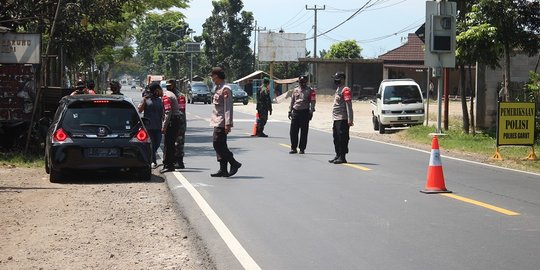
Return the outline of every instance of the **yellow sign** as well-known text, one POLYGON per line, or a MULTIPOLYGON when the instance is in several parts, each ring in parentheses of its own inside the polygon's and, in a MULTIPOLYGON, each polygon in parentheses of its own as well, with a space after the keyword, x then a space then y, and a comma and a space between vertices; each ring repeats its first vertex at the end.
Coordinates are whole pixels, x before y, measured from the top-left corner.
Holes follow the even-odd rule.
POLYGON ((535 103, 517 102, 499 102, 498 120, 497 145, 533 145, 535 137, 535 116, 536 110, 535 103))

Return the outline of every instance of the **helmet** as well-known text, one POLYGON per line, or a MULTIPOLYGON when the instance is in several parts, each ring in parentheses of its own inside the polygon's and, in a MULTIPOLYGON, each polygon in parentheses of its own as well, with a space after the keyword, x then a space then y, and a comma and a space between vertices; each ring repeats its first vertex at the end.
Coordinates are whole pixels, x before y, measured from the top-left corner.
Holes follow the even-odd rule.
POLYGON ((303 84, 307 83, 308 79, 309 78, 305 75, 300 75, 298 79, 299 83, 305 83, 303 84))
POLYGON ((86 87, 85 82, 82 80, 78 80, 76 84, 76 88, 78 89, 82 89, 86 87))
POLYGON ((345 79, 346 77, 345 73, 343 72, 339 72, 335 73, 334 77, 333 75, 334 80, 338 80, 345 79))

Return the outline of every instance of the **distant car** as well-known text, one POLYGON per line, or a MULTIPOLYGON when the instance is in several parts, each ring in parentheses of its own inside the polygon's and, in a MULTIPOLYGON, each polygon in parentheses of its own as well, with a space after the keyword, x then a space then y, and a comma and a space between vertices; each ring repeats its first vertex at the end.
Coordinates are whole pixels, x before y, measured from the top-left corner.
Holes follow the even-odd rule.
POLYGON ((188 92, 188 102, 192 104, 195 102, 202 102, 205 104, 210 104, 211 102, 212 94, 208 86, 208 85, 205 84, 201 82, 195 82, 190 85, 190 88, 188 92))
POLYGON ((232 91, 233 98, 233 102, 235 103, 240 102, 246 105, 248 104, 249 100, 248 94, 237 84, 229 84, 230 87, 232 91))
POLYGON ((62 98, 52 123, 49 128, 47 135, 45 151, 45 170, 50 176, 50 182, 60 182, 67 172, 91 171, 114 170, 125 172, 132 172, 135 177, 141 180, 151 180, 151 142, 143 122, 130 98, 119 95, 75 95, 62 98))

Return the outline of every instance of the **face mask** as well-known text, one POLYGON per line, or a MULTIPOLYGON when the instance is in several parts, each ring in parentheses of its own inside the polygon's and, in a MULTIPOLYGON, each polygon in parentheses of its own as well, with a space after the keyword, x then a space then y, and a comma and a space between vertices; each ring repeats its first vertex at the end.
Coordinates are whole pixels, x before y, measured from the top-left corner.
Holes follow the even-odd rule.
POLYGON ((341 80, 334 80, 334 83, 335 85, 339 85, 341 82, 341 80))

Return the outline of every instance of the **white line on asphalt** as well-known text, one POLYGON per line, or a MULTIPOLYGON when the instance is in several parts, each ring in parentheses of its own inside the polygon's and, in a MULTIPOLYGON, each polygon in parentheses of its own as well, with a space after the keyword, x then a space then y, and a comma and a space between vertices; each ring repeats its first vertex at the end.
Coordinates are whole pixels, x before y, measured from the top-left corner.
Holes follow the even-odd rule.
POLYGON ((245 269, 252 270, 261 269, 253 259, 247 252, 236 238, 210 206, 202 196, 180 172, 173 172, 174 175, 190 194, 202 211, 212 224, 231 251, 245 269))

